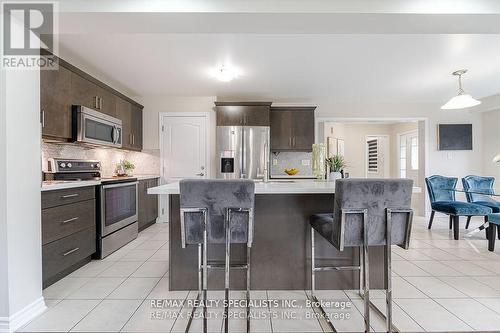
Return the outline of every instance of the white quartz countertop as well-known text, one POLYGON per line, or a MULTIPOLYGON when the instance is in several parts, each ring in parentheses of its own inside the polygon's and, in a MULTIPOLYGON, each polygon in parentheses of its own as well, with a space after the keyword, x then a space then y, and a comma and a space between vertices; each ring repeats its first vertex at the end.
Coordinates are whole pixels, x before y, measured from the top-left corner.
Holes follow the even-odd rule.
MULTIPOLYGON (((261 182, 255 182, 255 193, 258 194, 331 194, 335 193, 335 186, 334 182, 329 182, 309 180, 303 180, 298 182, 290 181, 271 181, 267 183, 261 182)), ((179 194, 179 182, 175 182, 155 187, 153 187, 148 189, 148 194, 158 194, 162 195, 169 194, 179 194)))
MULTIPOLYGON (((331 181, 301 180, 293 181, 277 180, 279 181, 270 181, 266 183, 262 182, 255 182, 255 193, 258 194, 335 194, 335 182, 331 181)), ((150 194, 164 195, 173 194, 179 194, 179 182, 173 182, 155 187, 149 188, 147 193, 150 194)), ((412 193, 421 193, 421 188, 417 187, 414 187, 412 193)))
MULTIPOLYGON (((46 191, 73 188, 91 186, 96 186, 101 184, 101 180, 85 180, 83 181, 43 181, 41 187, 41 191, 46 191)), ((161 176, 157 175, 154 175, 135 175, 130 178, 135 178, 138 180, 142 180, 158 178, 161 176)))

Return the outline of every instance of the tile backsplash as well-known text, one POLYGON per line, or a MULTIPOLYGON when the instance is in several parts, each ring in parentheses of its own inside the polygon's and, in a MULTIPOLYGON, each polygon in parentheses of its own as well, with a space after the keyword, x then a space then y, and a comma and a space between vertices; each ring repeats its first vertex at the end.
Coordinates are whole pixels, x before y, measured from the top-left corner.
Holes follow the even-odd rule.
POLYGON ((271 153, 270 157, 271 159, 271 175, 287 175, 284 171, 285 168, 289 169, 294 168, 299 170, 297 176, 312 176, 312 168, 311 163, 312 153, 306 152, 280 152, 278 153, 271 153))
POLYGON ((144 150, 141 152, 128 151, 111 148, 101 148, 87 147, 75 144, 64 144, 50 143, 42 142, 42 170, 46 171, 48 167, 48 158, 55 158, 86 159, 99 160, 101 163, 102 176, 107 177, 112 176, 116 165, 121 159, 126 159, 132 162, 135 166, 134 174, 160 174, 160 150, 144 150))

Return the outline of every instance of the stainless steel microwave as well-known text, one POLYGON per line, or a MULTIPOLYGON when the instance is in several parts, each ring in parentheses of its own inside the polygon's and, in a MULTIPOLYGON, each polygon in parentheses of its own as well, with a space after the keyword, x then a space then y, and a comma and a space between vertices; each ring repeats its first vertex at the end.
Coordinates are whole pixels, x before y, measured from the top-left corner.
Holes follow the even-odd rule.
POLYGON ((122 147, 122 121, 116 118, 84 106, 74 105, 72 107, 72 135, 73 141, 94 145, 106 146, 120 148, 122 147))

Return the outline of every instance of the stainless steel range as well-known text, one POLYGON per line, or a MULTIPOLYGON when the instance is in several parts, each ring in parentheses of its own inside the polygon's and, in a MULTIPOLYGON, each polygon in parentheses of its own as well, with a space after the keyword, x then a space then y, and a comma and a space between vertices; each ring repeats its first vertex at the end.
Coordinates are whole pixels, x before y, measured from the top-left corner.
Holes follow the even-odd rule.
POLYGON ((137 237, 138 233, 138 182, 136 178, 128 177, 101 178, 101 165, 99 161, 89 160, 63 159, 54 158, 49 160, 48 172, 44 173, 44 180, 48 181, 69 182, 91 180, 100 180, 102 185, 96 186, 97 210, 96 214, 97 218, 97 257, 101 259, 107 256, 117 250, 137 237))

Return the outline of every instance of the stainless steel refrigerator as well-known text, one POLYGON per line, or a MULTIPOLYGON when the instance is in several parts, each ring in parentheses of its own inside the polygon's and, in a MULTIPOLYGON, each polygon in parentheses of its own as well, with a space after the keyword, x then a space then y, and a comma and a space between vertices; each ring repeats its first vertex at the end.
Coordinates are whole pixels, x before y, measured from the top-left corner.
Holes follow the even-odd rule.
POLYGON ((217 178, 230 179, 265 179, 269 174, 269 156, 270 128, 266 126, 217 126, 216 139, 216 155, 218 159, 218 163, 217 178))

